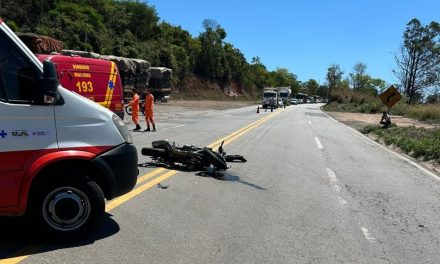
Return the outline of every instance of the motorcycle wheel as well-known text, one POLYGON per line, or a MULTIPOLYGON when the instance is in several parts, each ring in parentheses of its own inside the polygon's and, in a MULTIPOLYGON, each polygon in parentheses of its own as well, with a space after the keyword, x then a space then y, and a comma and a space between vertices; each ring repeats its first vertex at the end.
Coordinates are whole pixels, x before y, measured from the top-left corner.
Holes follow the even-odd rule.
POLYGON ((205 149, 204 151, 206 159, 216 168, 221 170, 225 170, 228 168, 225 159, 220 155, 216 153, 209 149, 205 149))
POLYGON ((128 115, 132 115, 132 106, 128 105, 125 107, 125 111, 128 115))
POLYGON ((158 157, 162 158, 166 158, 167 156, 167 151, 163 149, 153 148, 142 148, 141 153, 145 156, 149 156, 157 158, 158 157))

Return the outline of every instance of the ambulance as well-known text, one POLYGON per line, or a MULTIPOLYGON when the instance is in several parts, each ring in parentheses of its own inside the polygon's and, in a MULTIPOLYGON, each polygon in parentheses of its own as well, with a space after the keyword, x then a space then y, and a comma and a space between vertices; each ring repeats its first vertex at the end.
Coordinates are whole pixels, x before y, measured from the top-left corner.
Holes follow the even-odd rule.
POLYGON ((124 108, 122 84, 119 72, 115 62, 105 60, 90 58, 85 58, 77 56, 67 56, 66 55, 37 55, 37 58, 41 61, 48 59, 52 61, 55 65, 59 82, 64 88, 77 93, 109 109, 118 115, 122 120, 124 117, 124 108))
POLYGON ((0 19, 0 216, 21 216, 26 214, 30 220, 38 224, 45 233, 61 237, 75 237, 86 233, 96 223, 105 210, 105 199, 109 200, 129 192, 134 188, 137 180, 137 152, 128 129, 118 116, 104 107, 59 85, 55 63, 50 60, 40 61, 7 26, 4 22, 0 19))

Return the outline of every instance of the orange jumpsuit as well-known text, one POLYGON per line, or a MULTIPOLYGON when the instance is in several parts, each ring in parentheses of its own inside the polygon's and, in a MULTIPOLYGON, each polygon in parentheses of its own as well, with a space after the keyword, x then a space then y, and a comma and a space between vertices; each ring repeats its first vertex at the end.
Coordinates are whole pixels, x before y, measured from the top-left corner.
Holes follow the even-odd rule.
POLYGON ((154 117, 153 109, 154 103, 154 96, 151 94, 150 94, 146 96, 145 101, 145 114, 147 126, 149 126, 150 120, 154 127, 154 125, 155 125, 153 117, 154 117))
POLYGON ((138 94, 135 94, 134 96, 133 94, 132 101, 128 104, 132 106, 132 119, 135 125, 138 125, 139 123, 139 109, 140 111, 139 105, 139 101, 140 99, 138 94))

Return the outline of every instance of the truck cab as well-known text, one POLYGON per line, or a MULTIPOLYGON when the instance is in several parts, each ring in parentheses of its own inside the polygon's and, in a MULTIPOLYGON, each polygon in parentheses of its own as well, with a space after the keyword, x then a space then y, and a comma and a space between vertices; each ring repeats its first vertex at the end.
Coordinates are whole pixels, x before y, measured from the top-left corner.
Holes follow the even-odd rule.
POLYGON ((132 142, 130 132, 119 117, 104 107, 60 86, 58 80, 54 63, 48 60, 40 61, 7 26, 4 22, 0 19, 0 215, 19 216, 26 214, 44 230, 53 235, 67 237, 85 234, 90 227, 94 225, 105 210, 105 201, 127 193, 135 186, 138 172, 137 165, 137 151, 132 142))
POLYGON ((265 90, 263 93, 262 107, 265 109, 270 108, 278 108, 278 101, 279 99, 278 92, 274 90, 265 90))

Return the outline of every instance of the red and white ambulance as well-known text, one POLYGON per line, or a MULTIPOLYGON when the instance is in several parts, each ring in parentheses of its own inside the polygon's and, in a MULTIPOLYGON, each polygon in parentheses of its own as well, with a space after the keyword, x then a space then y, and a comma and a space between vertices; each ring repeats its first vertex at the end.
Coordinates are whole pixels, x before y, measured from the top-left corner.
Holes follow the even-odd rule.
POLYGON ((138 172, 137 165, 137 151, 132 142, 130 132, 119 117, 104 107, 60 86, 58 82, 56 69, 52 61, 46 60, 42 63, 35 56, 7 26, 0 19, 0 215, 17 216, 27 214, 50 233, 65 236, 73 236, 84 233, 105 211, 105 199, 111 199, 129 192, 135 186, 138 172))
POLYGON ((52 61, 55 65, 59 82, 64 88, 77 93, 107 108, 116 113, 119 117, 124 118, 124 111, 123 92, 121 78, 116 63, 112 61, 90 58, 85 58, 77 56, 53 55, 37 55, 37 58, 41 61, 48 59, 52 61))

